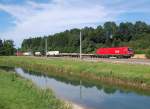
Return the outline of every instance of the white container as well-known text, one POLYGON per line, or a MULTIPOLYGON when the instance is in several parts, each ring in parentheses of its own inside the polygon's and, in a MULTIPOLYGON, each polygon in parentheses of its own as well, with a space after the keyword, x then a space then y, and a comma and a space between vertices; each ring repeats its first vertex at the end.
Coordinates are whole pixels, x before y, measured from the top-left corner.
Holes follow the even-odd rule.
POLYGON ((35 52, 35 56, 41 56, 41 52, 35 52))
POLYGON ((47 56, 58 55, 59 55, 59 51, 48 51, 46 54, 47 56))
POLYGON ((30 52, 24 52, 23 55, 26 56, 32 56, 32 53, 30 52))

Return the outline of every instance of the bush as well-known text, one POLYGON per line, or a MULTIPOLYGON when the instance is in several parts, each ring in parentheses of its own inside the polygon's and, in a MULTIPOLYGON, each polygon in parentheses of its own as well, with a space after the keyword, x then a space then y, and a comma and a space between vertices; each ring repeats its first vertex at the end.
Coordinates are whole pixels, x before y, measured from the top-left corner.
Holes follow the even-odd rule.
POLYGON ((149 60, 150 58, 150 48, 146 53, 146 56, 149 60))
POLYGON ((135 51, 135 54, 146 54, 147 53, 146 50, 142 50, 140 49, 141 50, 138 49, 133 50, 135 51))

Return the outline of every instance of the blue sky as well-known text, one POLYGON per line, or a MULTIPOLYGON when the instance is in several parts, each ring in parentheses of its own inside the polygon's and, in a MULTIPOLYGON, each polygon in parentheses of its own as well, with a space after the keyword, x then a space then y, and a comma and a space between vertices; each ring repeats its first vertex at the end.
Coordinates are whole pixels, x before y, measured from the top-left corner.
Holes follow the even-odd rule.
POLYGON ((150 10, 149 8, 150 4, 150 0, 134 0, 136 1, 128 0, 0 0, 0 38, 3 39, 11 39, 15 41, 15 46, 19 47, 23 39, 27 38, 52 34, 63 31, 67 29, 76 28, 82 28, 85 26, 90 26, 95 27, 107 21, 114 21, 118 23, 123 22, 134 22, 140 20, 150 24, 150 10))

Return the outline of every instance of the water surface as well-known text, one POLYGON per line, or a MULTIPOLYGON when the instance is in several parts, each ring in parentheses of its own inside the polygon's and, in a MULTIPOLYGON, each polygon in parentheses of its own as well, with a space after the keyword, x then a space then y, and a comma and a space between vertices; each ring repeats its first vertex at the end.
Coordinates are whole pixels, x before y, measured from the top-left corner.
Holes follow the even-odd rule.
POLYGON ((90 82, 85 84, 79 79, 76 80, 76 82, 64 80, 61 79, 56 77, 49 77, 42 75, 36 75, 31 72, 24 70, 21 68, 15 68, 15 72, 23 77, 31 80, 39 87, 43 89, 50 88, 54 91, 56 96, 61 99, 73 102, 74 103, 82 106, 86 108, 87 109, 150 109, 150 96, 146 95, 141 95, 133 91, 126 91, 121 89, 108 86, 99 85, 99 86, 92 84, 90 84, 90 82))

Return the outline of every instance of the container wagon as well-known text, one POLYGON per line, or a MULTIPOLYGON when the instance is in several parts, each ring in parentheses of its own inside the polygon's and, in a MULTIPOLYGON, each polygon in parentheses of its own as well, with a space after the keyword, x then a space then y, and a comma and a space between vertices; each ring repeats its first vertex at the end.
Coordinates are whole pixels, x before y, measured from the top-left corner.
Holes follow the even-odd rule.
POLYGON ((37 56, 42 56, 41 52, 35 52, 34 55, 37 56))
POLYGON ((130 57, 134 56, 134 52, 131 48, 127 47, 115 47, 113 48, 101 48, 97 49, 96 54, 99 56, 97 57, 111 58, 109 57, 123 58, 132 58, 130 57))
POLYGON ((16 51, 16 56, 23 56, 23 53, 19 51, 17 53, 16 51))
POLYGON ((24 51, 23 56, 33 56, 32 52, 25 52, 24 51))
POLYGON ((46 54, 46 56, 57 56, 61 53, 58 51, 48 51, 46 54))

